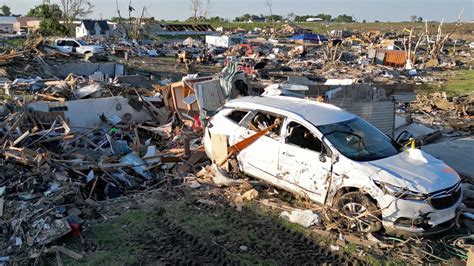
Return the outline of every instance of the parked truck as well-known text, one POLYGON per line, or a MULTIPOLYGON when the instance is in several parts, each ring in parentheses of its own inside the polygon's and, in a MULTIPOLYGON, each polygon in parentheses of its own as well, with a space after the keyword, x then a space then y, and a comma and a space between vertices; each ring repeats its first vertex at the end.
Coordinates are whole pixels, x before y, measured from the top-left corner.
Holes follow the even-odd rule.
POLYGON ((105 49, 101 46, 88 44, 82 40, 78 39, 68 38, 60 38, 53 40, 52 45, 52 47, 53 47, 61 52, 66 53, 72 53, 87 54, 98 55, 103 54, 105 53, 105 49))

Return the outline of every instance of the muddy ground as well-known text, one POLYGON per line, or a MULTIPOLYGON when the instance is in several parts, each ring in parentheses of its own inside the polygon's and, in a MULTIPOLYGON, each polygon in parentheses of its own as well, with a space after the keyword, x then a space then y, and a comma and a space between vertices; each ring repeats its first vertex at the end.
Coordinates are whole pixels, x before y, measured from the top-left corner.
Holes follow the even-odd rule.
MULTIPOLYGON (((64 264, 110 265, 119 264, 141 264, 145 265, 154 264, 218 264, 262 264, 266 265, 287 264, 337 264, 362 263, 361 259, 344 250, 333 251, 329 240, 312 237, 299 227, 278 218, 275 213, 268 212, 251 203, 245 204, 242 211, 238 211, 222 197, 215 200, 202 199, 209 196, 208 192, 198 193, 173 191, 169 193, 151 193, 138 195, 128 198, 117 199, 102 203, 96 211, 97 219, 84 226, 84 231, 81 238, 66 238, 62 244, 75 251, 82 251, 88 255, 84 260, 78 262, 62 255, 61 260, 64 264)), ((45 262, 51 262, 57 260, 51 255, 45 262)))
POLYGON ((38 264, 91 265, 136 265, 165 264, 169 265, 184 264, 250 265, 327 264, 344 264, 395 265, 418 263, 439 262, 423 253, 429 252, 450 260, 450 263, 460 262, 437 246, 434 241, 417 242, 416 240, 407 241, 407 245, 383 249, 354 244, 342 239, 340 234, 328 227, 315 226, 307 228, 289 222, 279 217, 280 211, 261 204, 265 199, 275 199, 294 207, 303 208, 308 202, 293 197, 288 193, 276 190, 267 186, 258 186, 259 195, 258 199, 243 202, 241 211, 231 197, 242 187, 218 188, 207 186, 196 189, 179 186, 100 202, 100 206, 83 215, 86 221, 82 228, 81 236, 73 238, 69 235, 64 237, 58 244, 84 255, 83 259, 75 260, 63 254, 51 254, 42 256, 38 264), (417 247, 411 250, 410 245, 417 247))

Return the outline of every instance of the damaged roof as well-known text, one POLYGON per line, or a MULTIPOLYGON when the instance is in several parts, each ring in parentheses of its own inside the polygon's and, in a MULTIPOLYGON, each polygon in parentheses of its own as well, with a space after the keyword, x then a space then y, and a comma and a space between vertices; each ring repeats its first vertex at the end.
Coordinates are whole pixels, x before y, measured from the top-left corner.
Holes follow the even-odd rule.
POLYGON ((333 105, 318 102, 311 100, 280 96, 267 96, 263 97, 259 96, 253 97, 243 97, 228 102, 228 103, 224 106, 249 110, 260 110, 265 109, 283 115, 288 115, 292 114, 303 118, 312 124, 316 126, 330 124, 348 120, 356 117, 356 116, 333 105))
POLYGON ((82 22, 87 30, 94 30, 95 28, 95 24, 97 23, 102 30, 110 30, 110 29, 106 20, 82 20, 82 22))

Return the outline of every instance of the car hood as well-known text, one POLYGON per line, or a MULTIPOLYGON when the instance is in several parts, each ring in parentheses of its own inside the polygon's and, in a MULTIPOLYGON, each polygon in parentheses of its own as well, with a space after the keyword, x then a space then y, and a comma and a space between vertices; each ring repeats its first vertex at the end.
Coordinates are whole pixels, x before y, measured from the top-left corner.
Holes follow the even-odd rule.
POLYGON ((418 149, 410 149, 394 156, 366 163, 377 169, 373 175, 373 179, 382 182, 408 189, 412 191, 424 193, 430 193, 444 189, 453 186, 460 181, 460 177, 452 168, 448 166, 442 161, 418 149))

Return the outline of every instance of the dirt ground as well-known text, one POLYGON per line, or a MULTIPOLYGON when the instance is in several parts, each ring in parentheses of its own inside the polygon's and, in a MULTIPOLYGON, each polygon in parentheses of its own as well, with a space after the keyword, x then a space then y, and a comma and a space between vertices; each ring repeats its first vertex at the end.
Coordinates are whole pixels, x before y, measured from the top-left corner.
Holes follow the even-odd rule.
POLYGON ((162 264, 170 265, 183 264, 189 265, 198 264, 238 265, 339 264, 398 265, 424 263, 441 263, 436 259, 425 254, 434 254, 453 264, 462 263, 447 253, 437 239, 421 241, 414 239, 404 241, 392 237, 384 240, 385 248, 356 244, 345 239, 348 235, 343 233, 344 238, 337 232, 328 227, 314 226, 307 228, 289 222, 279 217, 280 211, 261 204, 268 199, 277 199, 301 210, 308 203, 280 190, 275 197, 275 188, 257 184, 259 195, 257 200, 243 202, 240 212, 231 196, 242 187, 217 188, 212 186, 205 185, 197 190, 182 186, 165 188, 101 202, 99 206, 84 214, 85 222, 80 237, 65 236, 58 244, 84 255, 84 260, 75 260, 63 254, 58 255, 52 254, 41 257, 38 264, 91 265, 139 265, 162 264), (402 241, 397 247, 395 241, 402 241))
MULTIPOLYGON (((169 79, 174 82, 180 80, 183 76, 187 75, 186 65, 182 63, 177 62, 174 57, 145 57, 143 58, 131 58, 129 62, 126 62, 127 67, 127 71, 131 74, 140 73, 144 73, 154 75, 156 79, 161 80, 169 79)), ((219 73, 222 69, 222 67, 217 67, 213 64, 195 64, 196 69, 201 76, 212 75, 219 73)))
MULTIPOLYGON (((211 191, 202 191, 198 193, 187 191, 174 191, 169 193, 150 193, 105 202, 97 210, 98 219, 85 226, 82 238, 66 239, 63 244, 68 248, 77 251, 84 251, 88 254, 86 259, 78 262, 63 256, 61 259, 64 264, 107 265, 124 264, 128 265, 141 264, 145 265, 154 264, 216 264, 221 265, 248 264, 278 265, 297 264, 340 264, 361 263, 361 260, 345 250, 331 251, 331 241, 323 238, 315 238, 305 232, 301 227, 290 224, 277 217, 275 213, 267 212, 250 203, 244 205, 242 211, 237 211, 223 198, 210 195, 211 191), (201 200, 213 196, 216 200, 201 200)), ((50 256, 49 261, 57 259, 50 256)))

